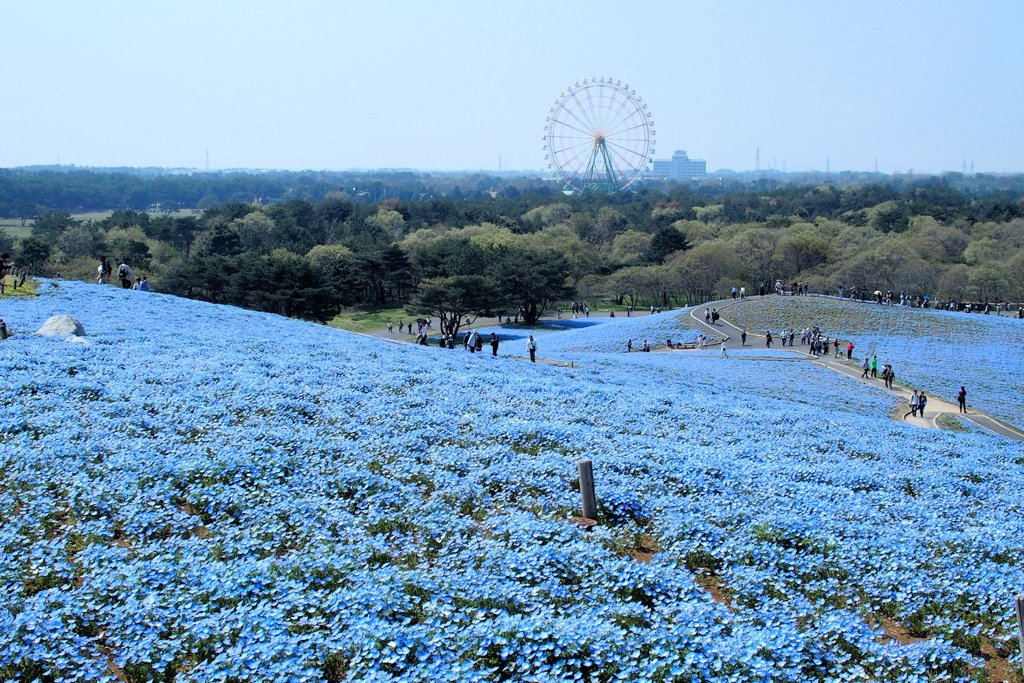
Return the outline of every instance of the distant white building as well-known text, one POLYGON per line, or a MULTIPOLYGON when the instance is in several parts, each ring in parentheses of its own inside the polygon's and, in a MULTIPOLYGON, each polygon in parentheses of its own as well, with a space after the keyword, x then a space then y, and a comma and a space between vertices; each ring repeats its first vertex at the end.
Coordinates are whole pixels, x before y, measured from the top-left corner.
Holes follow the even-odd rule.
POLYGON ((706 177, 706 160, 689 159, 685 151, 676 150, 670 159, 655 159, 653 163, 653 169, 651 176, 655 178, 671 180, 688 180, 706 177))

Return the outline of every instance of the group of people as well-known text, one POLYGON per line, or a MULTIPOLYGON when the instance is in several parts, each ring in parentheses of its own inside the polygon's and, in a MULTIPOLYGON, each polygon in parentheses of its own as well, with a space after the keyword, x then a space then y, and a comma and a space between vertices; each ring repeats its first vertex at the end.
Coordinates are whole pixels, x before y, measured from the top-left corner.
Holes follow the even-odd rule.
MULTIPOLYGON (((802 344, 810 345, 809 354, 817 356, 828 355, 831 346, 833 357, 840 358, 840 350, 843 345, 838 337, 830 338, 825 334, 815 325, 813 328, 801 330, 801 340, 802 344)), ((852 359, 852 353, 854 346, 853 341, 847 341, 845 347, 847 359, 852 359)))
MULTIPOLYGON (((781 341, 783 347, 787 347, 787 342, 790 347, 793 347, 795 336, 795 329, 791 328, 787 330, 784 329, 778 333, 778 337, 781 341)), ((765 331, 766 348, 770 348, 776 338, 769 329, 765 331)), ((742 336, 743 343, 745 346, 745 330, 742 336)))
POLYGON ((919 416, 923 418, 926 405, 928 400, 924 392, 915 389, 909 400, 909 406, 910 410, 902 416, 905 420, 908 416, 918 417, 919 416))
MULTIPOLYGON (((924 413, 927 402, 927 398, 924 392, 915 389, 909 400, 909 406, 910 410, 904 415, 904 420, 909 416, 920 417, 924 418, 924 413)), ((966 402, 967 394, 965 386, 961 386, 956 396, 959 412, 965 414, 968 412, 966 408, 966 402)))
MULTIPOLYGON (((120 285, 124 289, 131 289, 137 291, 151 291, 147 275, 132 278, 132 270, 129 264, 125 260, 117 267, 117 274, 120 285)), ((113 268, 107 257, 103 256, 97 268, 97 284, 110 284, 112 278, 113 268)))
MULTIPOLYGON (((652 305, 649 309, 649 314, 662 313, 662 308, 658 307, 652 305)), ((631 305, 626 305, 626 311, 627 317, 631 317, 632 312, 636 309, 631 305)), ((614 310, 612 310, 609 317, 615 317, 614 310)))
MULTIPOLYGON (((474 330, 468 330, 462 341, 463 349, 473 353, 482 352, 485 343, 483 335, 474 330)), ((456 335, 443 335, 438 338, 437 343, 440 348, 456 349, 456 335)), ((416 345, 429 346, 428 326, 422 324, 415 338, 416 345)), ((491 347, 493 356, 497 356, 500 340, 496 332, 491 332, 488 341, 491 347)), ((406 328, 404 321, 399 323, 401 330, 406 328)), ((412 327, 411 323, 407 326, 410 331, 412 327)), ((391 332, 391 326, 389 322, 389 332, 391 332)))
POLYGON ((583 315, 589 319, 590 313, 590 308, 586 303, 582 302, 573 302, 571 308, 573 315, 574 319, 579 317, 579 315, 583 315))
MULTIPOLYGON (((627 347, 626 349, 627 353, 632 352, 635 350, 643 352, 651 352, 651 347, 647 339, 644 340, 641 347, 637 349, 634 349, 633 341, 631 338, 627 340, 627 347)), ((674 348, 672 341, 669 338, 668 343, 669 348, 674 348)))
MULTIPOLYGON (((794 296, 809 295, 809 282, 794 282, 791 286, 790 293, 794 296)), ((786 295, 786 286, 781 279, 775 281, 774 288, 775 295, 786 295)), ((759 295, 764 295, 766 291, 763 283, 759 288, 759 295)))
MULTIPOLYGON (((431 318, 426 318, 424 319, 417 319, 417 337, 418 337, 431 329, 431 318)), ((403 321, 398 321, 398 332, 402 333, 407 330, 406 334, 412 334, 413 323, 411 321, 407 324, 403 321)), ((392 334, 394 330, 393 322, 388 320, 387 327, 388 334, 392 334)))
MULTIPOLYGON (((492 331, 486 339, 483 334, 476 330, 468 329, 462 340, 463 349, 471 353, 482 353, 485 343, 489 344, 492 352, 492 356, 497 356, 500 343, 500 338, 497 332, 492 331)), ((431 326, 431 319, 417 319, 417 331, 415 341, 416 345, 429 346, 429 333, 431 326)), ((455 349, 457 342, 455 335, 441 335, 438 339, 439 348, 455 349)), ((536 362, 537 343, 533 335, 529 335, 527 346, 531 362, 536 362)), ((398 331, 412 333, 413 322, 398 321, 398 331)), ((394 324, 390 320, 387 324, 387 330, 390 335, 394 332, 394 324)))
MULTIPOLYGON (((469 330, 464 338, 463 343, 464 348, 472 353, 477 352, 482 352, 484 343, 483 337, 478 331, 469 330)), ((496 332, 491 331, 489 338, 489 342, 492 352, 492 356, 497 356, 500 340, 496 332)))
MULTIPOLYGON (((970 312, 979 312, 987 314, 994 313, 1001 316, 1004 312, 1012 314, 1011 304, 1002 302, 992 303, 978 303, 964 302, 951 298, 944 302, 935 297, 927 295, 913 295, 903 292, 897 294, 890 290, 883 291, 879 290, 869 291, 865 288, 852 287, 848 289, 839 283, 836 287, 836 292, 839 298, 848 298, 855 301, 873 301, 879 305, 895 305, 922 308, 934 308, 938 310, 970 312)), ((1017 303, 1015 308, 1018 319, 1024 319, 1024 303, 1017 303)))
MULTIPOLYGON (((845 347, 838 337, 830 338, 816 326, 809 328, 801 328, 799 335, 801 345, 809 347, 808 353, 815 356, 826 355, 831 352, 834 357, 840 357, 841 348, 845 348, 847 359, 852 359, 852 353, 854 346, 853 341, 847 341, 845 347)), ((797 334, 795 328, 781 330, 778 335, 783 347, 794 347, 797 334)), ((769 328, 765 333, 766 348, 770 348, 776 337, 769 328)), ((741 344, 745 346, 746 338, 746 332, 744 328, 741 332, 741 344)))
MULTIPOLYGON (((937 298, 926 295, 913 295, 905 293, 895 293, 890 290, 870 290, 865 287, 847 287, 842 284, 837 284, 834 291, 839 298, 847 298, 854 301, 873 301, 879 305, 896 305, 923 308, 933 307, 937 310, 992 313, 1002 316, 1004 311, 1012 315, 1012 305, 1008 303, 966 303, 951 299, 944 303, 937 298)), ((778 296, 790 293, 795 296, 810 295, 808 282, 793 282, 789 291, 782 280, 776 280, 773 290, 778 296)), ((745 287, 732 286, 730 293, 733 299, 745 299, 746 292, 745 287)), ((1016 305, 1016 317, 1024 320, 1024 302, 1016 305)), ((762 283, 758 289, 758 294, 763 296, 771 290, 762 283)))

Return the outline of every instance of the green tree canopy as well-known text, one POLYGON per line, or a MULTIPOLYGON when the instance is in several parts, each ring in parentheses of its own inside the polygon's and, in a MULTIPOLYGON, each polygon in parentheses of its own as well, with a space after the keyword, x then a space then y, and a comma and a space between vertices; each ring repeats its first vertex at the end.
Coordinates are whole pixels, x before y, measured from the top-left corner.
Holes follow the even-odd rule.
POLYGON ((570 264, 562 254, 552 251, 537 250, 519 247, 497 249, 495 255, 496 259, 492 271, 503 299, 508 306, 519 311, 527 325, 535 324, 551 302, 568 299, 574 290, 567 282, 570 271, 570 264))
POLYGON ((441 334, 448 336, 456 336, 467 317, 471 323, 480 315, 493 315, 497 312, 498 292, 492 281, 480 275, 457 275, 427 279, 421 283, 416 295, 404 309, 412 315, 423 314, 439 318, 441 334))
POLYGON ((671 225, 667 225, 658 229, 651 238, 651 242, 646 254, 648 260, 655 263, 662 263, 672 254, 689 249, 691 246, 685 234, 671 225))
POLYGON ((31 236, 21 240, 20 251, 20 256, 16 261, 20 266, 28 268, 31 271, 35 271, 41 267, 49 257, 51 250, 49 244, 38 237, 31 236))

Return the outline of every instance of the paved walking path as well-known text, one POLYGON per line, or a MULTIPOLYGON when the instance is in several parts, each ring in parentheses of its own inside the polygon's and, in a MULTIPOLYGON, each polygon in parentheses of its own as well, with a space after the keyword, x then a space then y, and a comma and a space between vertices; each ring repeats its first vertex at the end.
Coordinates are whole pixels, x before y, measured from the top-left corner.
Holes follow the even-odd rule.
MULTIPOLYGON (((748 331, 746 346, 741 343, 741 328, 721 317, 716 325, 704 322, 704 309, 716 309, 721 316, 723 310, 741 302, 737 300, 727 299, 707 303, 691 310, 690 316, 699 328, 716 338, 708 341, 719 347, 724 346, 727 350, 764 348, 765 335, 748 331)), ((968 420, 982 428, 1013 440, 1024 441, 1024 432, 983 413, 969 409, 969 413, 960 413, 957 405, 929 395, 924 418, 906 417, 906 421, 922 427, 939 428, 937 420, 943 414, 955 415, 968 420)), ((880 378, 862 378, 862 361, 848 361, 845 357, 845 347, 840 345, 841 356, 835 357, 830 352, 817 356, 809 354, 807 345, 800 349, 775 345, 774 349, 790 352, 796 357, 815 363, 860 382, 885 389, 884 381, 880 378)), ((914 388, 904 386, 897 381, 890 391, 900 397, 909 412, 909 400, 914 388)))

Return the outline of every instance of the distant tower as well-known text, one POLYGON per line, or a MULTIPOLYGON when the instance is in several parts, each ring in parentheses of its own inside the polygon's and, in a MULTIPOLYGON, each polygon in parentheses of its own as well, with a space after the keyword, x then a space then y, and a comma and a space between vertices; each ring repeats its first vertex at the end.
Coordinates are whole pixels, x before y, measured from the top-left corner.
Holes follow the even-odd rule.
POLYGON ((209 152, 210 151, 206 150, 205 155, 205 168, 208 173, 210 167, 209 164, 209 152))
POLYGON ((826 160, 826 174, 830 174, 830 155, 827 155, 826 160))
POLYGON ((972 176, 974 173, 974 164, 973 159, 970 163, 970 172, 972 176))
POLYGON ((760 162, 759 158, 760 150, 759 145, 756 149, 755 160, 755 168, 756 172, 760 172, 760 162))

